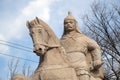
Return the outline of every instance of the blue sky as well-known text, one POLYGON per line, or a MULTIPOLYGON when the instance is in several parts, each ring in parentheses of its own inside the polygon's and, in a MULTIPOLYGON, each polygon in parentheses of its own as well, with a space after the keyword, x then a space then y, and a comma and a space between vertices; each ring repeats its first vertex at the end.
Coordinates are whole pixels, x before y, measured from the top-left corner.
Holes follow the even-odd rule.
MULTIPOLYGON (((58 37, 60 38, 62 34, 63 30, 63 21, 64 19, 67 15, 68 11, 72 11, 72 12, 74 16, 77 20, 79 24, 80 28, 82 28, 83 23, 82 25, 81 17, 90 11, 90 4, 94 1, 92 0, 1 0, 0 3, 0 49, 1 53, 5 53, 6 54, 24 58, 27 59, 33 60, 34 61, 38 61, 39 59, 33 52, 32 54, 32 49, 30 49, 30 52, 14 48, 3 44, 7 44, 9 43, 3 41, 8 41, 13 43, 20 44, 20 45, 32 48, 32 43, 28 30, 26 26, 26 21, 34 19, 36 16, 40 18, 50 25, 53 30, 58 37)), ((11 57, 3 56, 5 55, 0 55, 0 78, 2 78, 5 80, 7 78, 4 78, 7 74, 8 67, 8 63, 11 59, 11 57)), ((22 65, 24 63, 30 65, 31 65, 32 68, 37 68, 35 67, 39 64, 33 62, 22 60, 20 58, 20 65, 22 65)), ((18 46, 18 47, 23 48, 23 47, 18 46)), ((12 45, 14 44, 10 44, 8 45, 12 45)))

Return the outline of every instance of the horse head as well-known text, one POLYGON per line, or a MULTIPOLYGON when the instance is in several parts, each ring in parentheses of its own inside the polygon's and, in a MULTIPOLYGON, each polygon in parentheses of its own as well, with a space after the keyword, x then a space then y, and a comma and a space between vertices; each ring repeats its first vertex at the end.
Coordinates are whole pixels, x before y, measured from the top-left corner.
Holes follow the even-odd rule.
POLYGON ((48 40, 47 39, 47 35, 44 29, 44 26, 41 24, 40 23, 39 19, 36 17, 35 19, 29 22, 30 21, 27 21, 27 25, 30 33, 30 35, 32 39, 34 48, 33 51, 39 56, 43 55, 45 53, 46 47, 46 41, 44 40, 48 40), (46 39, 45 39, 45 38, 46 38, 46 39))
POLYGON ((30 33, 30 35, 32 38, 32 39, 34 46, 34 50, 33 50, 38 56, 42 55, 46 52, 48 48, 51 48, 60 46, 60 44, 59 40, 51 29, 45 22, 40 19, 39 19, 36 17, 35 19, 29 22, 30 21, 27 21, 27 25, 30 33))

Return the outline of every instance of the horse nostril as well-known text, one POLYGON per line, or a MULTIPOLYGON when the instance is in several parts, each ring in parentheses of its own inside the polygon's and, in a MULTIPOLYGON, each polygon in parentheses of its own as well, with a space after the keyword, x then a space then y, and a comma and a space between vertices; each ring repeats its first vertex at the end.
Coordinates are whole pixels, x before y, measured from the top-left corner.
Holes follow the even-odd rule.
POLYGON ((43 49, 39 48, 40 51, 43 51, 41 50, 43 49))

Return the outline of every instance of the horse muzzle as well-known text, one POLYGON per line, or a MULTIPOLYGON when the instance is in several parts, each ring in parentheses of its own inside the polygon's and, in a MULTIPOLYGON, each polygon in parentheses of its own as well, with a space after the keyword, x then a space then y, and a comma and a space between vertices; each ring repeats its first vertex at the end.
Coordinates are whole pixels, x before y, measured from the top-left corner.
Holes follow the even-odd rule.
POLYGON ((45 52, 45 47, 41 46, 43 47, 39 46, 35 46, 33 50, 34 53, 36 53, 36 55, 40 56, 44 54, 45 52))

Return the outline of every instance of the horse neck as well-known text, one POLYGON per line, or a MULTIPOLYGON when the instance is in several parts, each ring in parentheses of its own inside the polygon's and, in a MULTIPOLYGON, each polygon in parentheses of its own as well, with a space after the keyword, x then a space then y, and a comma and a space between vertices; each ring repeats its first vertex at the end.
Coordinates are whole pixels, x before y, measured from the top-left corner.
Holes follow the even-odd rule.
POLYGON ((46 29, 46 31, 48 35, 48 45, 51 46, 61 46, 60 43, 59 39, 57 37, 54 33, 49 27, 45 27, 46 29))
POLYGON ((51 44, 51 46, 58 45, 60 46, 60 41, 59 40, 52 30, 49 26, 49 25, 46 24, 43 20, 39 19, 40 24, 42 25, 45 31, 48 35, 48 37, 47 35, 48 39, 47 43, 50 47, 51 44))

